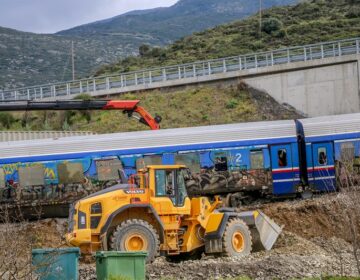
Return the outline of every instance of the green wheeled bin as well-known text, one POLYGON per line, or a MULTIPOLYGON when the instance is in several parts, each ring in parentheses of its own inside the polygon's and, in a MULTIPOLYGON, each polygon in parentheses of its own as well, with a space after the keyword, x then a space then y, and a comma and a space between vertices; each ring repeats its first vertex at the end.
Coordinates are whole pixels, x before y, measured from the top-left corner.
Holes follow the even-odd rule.
POLYGON ((35 274, 42 280, 79 280, 78 261, 80 254, 79 248, 60 248, 58 249, 36 249, 32 250, 32 263, 34 270, 35 274))
POLYGON ((128 252, 106 251, 100 251, 96 253, 96 267, 97 279, 106 280, 145 280, 145 272, 146 268, 145 265, 147 254, 147 252, 128 252))

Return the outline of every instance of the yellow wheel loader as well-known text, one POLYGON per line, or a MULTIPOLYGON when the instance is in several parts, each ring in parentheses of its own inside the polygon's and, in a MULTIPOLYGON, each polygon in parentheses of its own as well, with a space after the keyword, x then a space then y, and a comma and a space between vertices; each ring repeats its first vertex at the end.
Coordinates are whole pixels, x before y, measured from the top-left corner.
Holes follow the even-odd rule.
POLYGON ((260 211, 238 212, 231 208, 223 208, 221 202, 217 196, 210 200, 206 197, 188 198, 185 182, 189 174, 185 166, 179 165, 151 165, 129 179, 129 184, 120 184, 100 191, 78 201, 70 208, 69 231, 66 237, 68 244, 80 247, 83 254, 91 254, 98 250, 135 251, 148 251, 148 261, 152 261, 157 255, 163 255, 173 259, 192 255, 196 252, 228 256, 241 256, 248 255, 256 247, 261 247, 267 250, 271 249, 281 231, 280 227, 260 211))

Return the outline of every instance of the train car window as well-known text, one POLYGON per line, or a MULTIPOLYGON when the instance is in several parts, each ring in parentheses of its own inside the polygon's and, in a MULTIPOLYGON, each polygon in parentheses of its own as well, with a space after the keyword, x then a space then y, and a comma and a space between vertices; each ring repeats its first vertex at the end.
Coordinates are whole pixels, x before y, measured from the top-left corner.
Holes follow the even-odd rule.
POLYGON ((264 167, 264 158, 263 151, 261 150, 257 151, 250 151, 250 157, 251 169, 263 169, 264 167))
POLYGON ((6 183, 5 180, 5 173, 3 168, 0 168, 0 189, 3 188, 5 188, 6 183))
POLYGON ((287 167, 288 165, 287 157, 287 153, 286 149, 279 149, 278 152, 278 163, 279 167, 287 167))
POLYGON ((349 162, 354 160, 355 156, 355 150, 354 143, 348 142, 346 143, 342 143, 341 146, 341 161, 345 162, 349 162))
POLYGON ((162 156, 160 155, 153 155, 149 156, 145 156, 136 160, 136 166, 137 170, 144 169, 146 166, 151 165, 161 165, 162 163, 162 156))
POLYGON ((120 171, 124 169, 120 160, 116 158, 116 159, 101 160, 97 160, 96 163, 96 167, 98 178, 99 181, 103 181, 116 180, 120 178, 119 172, 122 172, 120 171))
POLYGON ((327 163, 327 152, 325 147, 320 147, 322 148, 318 148, 318 164, 321 165, 326 165, 327 163))
POLYGON ((60 184, 81 183, 84 181, 84 173, 83 166, 81 163, 77 163, 65 162, 67 163, 62 163, 58 164, 57 169, 58 173, 59 181, 60 184))
POLYGON ((215 158, 215 171, 227 171, 228 169, 228 160, 226 156, 221 155, 217 155, 215 158))
POLYGON ((20 186, 24 187, 31 186, 39 186, 44 185, 45 178, 44 177, 45 171, 44 166, 40 165, 35 166, 19 167, 18 173, 19 175, 19 180, 20 186))
POLYGON ((200 173, 201 166, 200 165, 200 155, 197 153, 189 153, 185 154, 179 154, 175 155, 175 164, 181 165, 185 165, 188 169, 189 168, 192 173, 200 173))

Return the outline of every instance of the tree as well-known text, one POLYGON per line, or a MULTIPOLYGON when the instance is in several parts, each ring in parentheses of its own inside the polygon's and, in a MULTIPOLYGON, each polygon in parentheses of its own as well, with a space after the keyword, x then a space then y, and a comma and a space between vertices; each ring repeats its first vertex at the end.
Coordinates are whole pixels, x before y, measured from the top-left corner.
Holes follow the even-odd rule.
POLYGON ((144 44, 140 46, 139 49, 139 53, 141 57, 146 56, 148 53, 149 55, 149 53, 151 49, 149 45, 145 44, 144 44))
POLYGON ((283 28, 283 23, 279 20, 275 18, 269 18, 263 21, 262 30, 264 32, 271 35, 272 34, 279 31, 283 28))

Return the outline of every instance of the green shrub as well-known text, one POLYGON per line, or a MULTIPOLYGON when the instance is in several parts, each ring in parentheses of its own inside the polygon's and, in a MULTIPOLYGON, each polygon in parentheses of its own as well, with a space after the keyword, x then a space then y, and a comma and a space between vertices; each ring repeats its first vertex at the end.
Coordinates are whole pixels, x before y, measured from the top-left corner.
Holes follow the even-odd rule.
POLYGON ((202 120, 206 121, 209 120, 209 116, 206 114, 202 116, 202 120))
POLYGON ((353 8, 349 10, 346 14, 346 17, 349 18, 356 18, 360 17, 360 7, 353 7, 353 8))
POLYGON ((280 29, 282 30, 279 30, 273 33, 272 35, 277 38, 282 38, 286 37, 286 30, 284 29, 280 29))
POLYGON ((233 109, 237 106, 239 105, 238 101, 234 99, 232 99, 228 101, 226 105, 226 109, 233 109))
POLYGON ((262 27, 262 31, 268 34, 271 34, 280 30, 283 28, 283 24, 279 19, 273 18, 268 18, 263 21, 262 27))
POLYGON ((86 100, 91 100, 94 98, 90 95, 85 93, 81 93, 83 94, 80 94, 74 97, 74 100, 83 100, 88 101, 86 100))
POLYGON ((7 129, 11 129, 10 128, 16 121, 16 120, 12 114, 5 112, 0 112, 0 124, 7 129))
POLYGON ((346 0, 345 2, 352 5, 356 4, 360 4, 360 0, 346 0))

